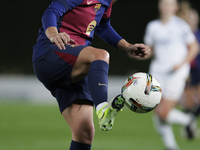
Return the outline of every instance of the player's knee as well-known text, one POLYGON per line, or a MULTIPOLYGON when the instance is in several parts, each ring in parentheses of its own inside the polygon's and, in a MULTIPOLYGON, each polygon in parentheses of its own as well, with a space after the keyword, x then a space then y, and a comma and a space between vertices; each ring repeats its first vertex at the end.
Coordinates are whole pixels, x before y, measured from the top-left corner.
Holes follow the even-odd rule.
POLYGON ((84 126, 85 125, 81 126, 78 130, 75 130, 77 131, 73 133, 77 140, 82 143, 88 144, 92 144, 93 138, 94 140, 95 130, 94 125, 84 126))
POLYGON ((108 52, 105 50, 101 49, 97 49, 94 54, 94 58, 93 61, 96 60, 102 60, 107 62, 108 64, 109 62, 110 56, 108 52))
POLYGON ((168 113, 168 111, 157 111, 156 114, 157 112, 158 117, 162 120, 166 120, 168 113))
POLYGON ((83 135, 85 142, 89 144, 90 143, 91 144, 94 138, 95 132, 95 131, 94 127, 90 127, 92 128, 85 129, 83 132, 83 135))

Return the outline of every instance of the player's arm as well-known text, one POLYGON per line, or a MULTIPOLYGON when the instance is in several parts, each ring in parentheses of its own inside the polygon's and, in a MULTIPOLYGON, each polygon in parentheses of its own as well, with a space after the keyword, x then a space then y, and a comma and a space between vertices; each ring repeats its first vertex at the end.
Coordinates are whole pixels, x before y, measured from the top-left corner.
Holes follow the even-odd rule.
POLYGON ((137 57, 137 59, 144 59, 142 60, 147 59, 148 59, 152 57, 153 53, 153 46, 146 45, 148 46, 150 50, 148 54, 146 55, 144 56, 146 57, 137 57))
POLYGON ((95 29, 95 33, 105 41, 109 44, 119 49, 124 50, 132 56, 141 57, 145 57, 150 53, 150 49, 146 45, 142 44, 131 44, 129 43, 124 39, 120 36, 119 35, 113 28, 110 23, 110 18, 106 19, 102 19, 99 26, 95 29))
POLYGON ((45 33, 49 40, 53 43, 57 45, 60 50, 65 50, 65 45, 66 45, 70 42, 72 42, 73 44, 74 40, 70 38, 70 36, 66 33, 64 32, 58 33, 57 27, 53 26, 51 26, 49 27, 45 30, 45 33))
POLYGON ((199 52, 199 45, 196 39, 194 42, 188 45, 188 47, 189 51, 187 56, 184 61, 184 63, 191 63, 194 58, 196 57, 199 52))
POLYGON ((49 40, 53 43, 57 45, 60 50, 65 49, 65 45, 69 44, 67 43, 70 42, 74 42, 69 36, 69 35, 63 32, 64 33, 58 33, 57 26, 57 22, 60 16, 62 16, 69 8, 67 2, 64 6, 61 2, 57 1, 53 1, 50 5, 45 11, 42 17, 42 24, 45 31, 45 33, 49 40))
POLYGON ((118 43, 122 38, 113 28, 110 23, 110 18, 105 18, 107 19, 102 19, 100 23, 95 29, 95 33, 102 39, 109 44, 117 48, 117 45, 118 43))
POLYGON ((153 30, 152 25, 151 23, 148 23, 146 28, 145 31, 144 39, 143 39, 145 44, 150 48, 149 55, 144 58, 146 59, 150 58, 153 54, 154 44, 154 35, 155 31, 153 30))
POLYGON ((150 48, 146 45, 142 44, 132 44, 128 43, 125 39, 121 39, 118 43, 117 48, 118 46, 118 49, 124 50, 131 56, 133 56, 137 58, 144 58, 148 57, 151 52, 150 48))
POLYGON ((199 52, 199 45, 195 36, 190 27, 187 23, 183 22, 182 26, 182 30, 184 38, 185 41, 188 47, 188 53, 184 60, 179 64, 174 67, 174 71, 178 70, 180 68, 185 64, 187 63, 191 63, 192 60, 195 59, 195 58, 199 52))
POLYGON ((185 64, 187 63, 191 63, 194 58, 195 60, 195 58, 199 52, 199 45, 196 39, 195 41, 188 45, 188 53, 186 57, 183 61, 184 62, 182 62, 178 65, 174 67, 174 71, 178 70, 180 68, 185 64))
POLYGON ((125 50, 127 52, 131 55, 134 56, 139 57, 144 57, 148 54, 150 50, 146 45, 142 44, 131 44, 129 43, 120 36, 113 28, 110 23, 110 19, 112 6, 112 1, 109 7, 104 14, 100 23, 96 29, 95 28, 95 33, 105 41, 111 45, 119 49, 125 50))

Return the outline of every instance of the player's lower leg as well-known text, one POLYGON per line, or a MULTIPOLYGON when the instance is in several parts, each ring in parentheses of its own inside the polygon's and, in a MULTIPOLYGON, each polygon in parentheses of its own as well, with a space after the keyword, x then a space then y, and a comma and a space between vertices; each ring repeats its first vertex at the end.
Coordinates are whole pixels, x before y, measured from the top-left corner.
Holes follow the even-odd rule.
POLYGON ((162 120, 155 114, 153 117, 154 124, 156 129, 161 136, 165 147, 166 149, 167 150, 179 150, 179 148, 176 142, 175 138, 171 125, 170 125, 164 121, 162 120))
POLYGON ((113 109, 112 110, 112 106, 107 102, 108 81, 108 70, 109 66, 107 62, 100 60, 94 60, 90 65, 89 71, 88 74, 88 80, 90 92, 96 109, 97 110, 97 114, 99 119, 100 127, 103 130, 108 130, 112 129, 114 118, 114 117, 117 113, 124 105, 125 100, 123 98, 123 101, 119 108, 117 108, 119 106, 119 104, 117 104, 121 101, 117 98, 112 101, 116 101, 116 106, 117 107, 113 109), (112 120, 107 122, 103 121, 103 124, 102 121, 105 117, 101 116, 101 114, 106 115, 106 120, 112 120), (102 126, 110 126, 106 128, 105 128, 102 126), (106 114, 111 114, 109 115, 106 114))
POLYGON ((172 109, 168 114, 166 119, 167 123, 174 124, 179 124, 183 126, 185 131, 184 131, 186 136, 187 136, 188 139, 193 139, 195 137, 196 127, 196 123, 193 115, 192 114, 188 114, 181 111, 177 109, 172 109))
POLYGON ((195 109, 194 114, 197 119, 200 115, 200 103, 195 109))

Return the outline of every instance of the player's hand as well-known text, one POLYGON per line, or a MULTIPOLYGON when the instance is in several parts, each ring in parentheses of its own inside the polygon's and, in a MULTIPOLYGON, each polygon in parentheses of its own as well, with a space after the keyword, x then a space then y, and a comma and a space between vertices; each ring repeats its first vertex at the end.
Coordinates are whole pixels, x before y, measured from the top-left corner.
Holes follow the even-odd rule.
POLYGON ((50 38, 50 40, 52 43, 57 45, 60 50, 65 50, 66 48, 65 47, 69 42, 74 43, 74 40, 70 38, 70 36, 64 32, 60 33, 59 33, 50 38))
POLYGON ((184 64, 184 62, 183 62, 179 64, 178 64, 173 67, 173 72, 178 71, 184 64))
POLYGON ((144 58, 148 57, 151 53, 151 51, 149 47, 143 44, 131 44, 128 48, 128 53, 133 56, 139 56, 140 58, 144 58))

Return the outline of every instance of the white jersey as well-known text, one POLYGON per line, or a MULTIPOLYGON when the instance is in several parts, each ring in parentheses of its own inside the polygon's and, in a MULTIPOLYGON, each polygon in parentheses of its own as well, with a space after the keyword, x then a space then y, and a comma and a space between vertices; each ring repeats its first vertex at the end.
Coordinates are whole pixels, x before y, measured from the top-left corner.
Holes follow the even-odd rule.
POLYGON ((162 24, 161 20, 155 20, 150 22, 147 26, 146 33, 144 39, 146 45, 153 47, 154 54, 154 58, 151 63, 149 72, 160 82, 162 90, 162 95, 164 98, 176 101, 179 100, 184 90, 186 78, 188 77, 189 73, 190 65, 188 64, 183 65, 180 69, 173 73, 173 68, 177 65, 184 61, 187 56, 188 52, 188 45, 195 41, 195 37, 188 24, 184 21, 178 17, 174 16, 170 20, 167 24, 162 24))
MULTIPOLYGON (((150 68, 150 73, 167 73, 171 72, 174 66, 179 64, 186 58, 188 51, 188 45, 195 41, 195 37, 192 31, 189 26, 185 21, 180 18, 176 16, 173 16, 167 24, 161 24, 163 23, 159 20, 155 20, 148 23, 145 34, 144 39, 145 44, 149 46, 152 46, 154 51, 154 58, 151 63, 150 68)), ((188 75, 189 71, 189 64, 186 64, 180 69, 183 74, 183 71, 185 75, 188 75)))

